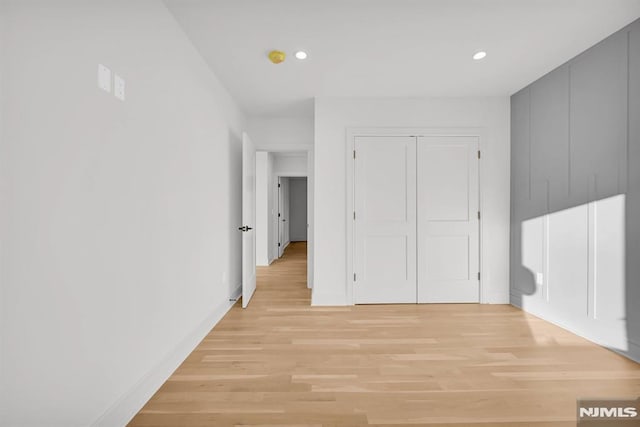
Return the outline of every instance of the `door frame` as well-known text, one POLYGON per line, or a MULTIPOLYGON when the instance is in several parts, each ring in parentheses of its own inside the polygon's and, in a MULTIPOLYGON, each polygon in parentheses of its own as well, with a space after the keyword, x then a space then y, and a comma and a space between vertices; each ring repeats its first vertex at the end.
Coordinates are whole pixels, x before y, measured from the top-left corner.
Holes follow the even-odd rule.
MULTIPOLYGON (((304 174, 296 172, 279 172, 274 175, 276 179, 276 184, 275 191, 277 194, 276 198, 278 211, 279 211, 280 187, 278 187, 281 178, 307 178, 307 197, 309 197, 309 174, 304 174)), ((278 237, 274 243, 275 244, 276 252, 278 255, 276 259, 281 258, 280 252, 280 248, 278 245, 279 238, 280 220, 276 215, 277 220, 276 224, 277 224, 276 228, 277 236, 278 237)), ((309 213, 307 212, 308 235, 307 240, 308 246, 309 248, 309 227, 310 229, 309 213)), ((309 270, 309 267, 306 268, 309 270)), ((309 262, 309 258, 307 261, 309 262)), ((308 286, 309 288, 312 286, 308 286)))
MULTIPOLYGON (((355 304, 354 296, 355 252, 355 229, 353 221, 353 215, 355 203, 354 151, 356 137, 394 136, 417 137, 443 136, 441 137, 468 136, 477 137, 480 152, 485 153, 486 128, 480 127, 463 127, 441 128, 419 127, 360 127, 356 128, 347 128, 346 133, 345 155, 346 163, 346 210, 345 214, 346 230, 346 264, 347 264, 345 281, 346 285, 346 302, 351 305, 355 304)), ((485 293, 484 281, 486 268, 484 253, 484 230, 485 222, 483 217, 479 222, 479 262, 481 274, 479 284, 479 304, 486 304, 488 299, 485 293)), ((478 205, 480 212, 484 212, 483 195, 483 162, 479 161, 478 168, 478 205)))

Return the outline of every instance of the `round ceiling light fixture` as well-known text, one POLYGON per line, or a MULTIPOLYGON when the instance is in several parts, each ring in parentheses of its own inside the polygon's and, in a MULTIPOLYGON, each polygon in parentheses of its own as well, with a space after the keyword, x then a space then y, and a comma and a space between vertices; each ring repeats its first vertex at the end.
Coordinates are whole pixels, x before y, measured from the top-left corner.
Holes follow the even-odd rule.
POLYGON ((308 54, 304 51, 300 50, 295 53, 295 57, 300 60, 303 60, 307 58, 308 56, 308 54))
POLYGON ((272 50, 274 51, 269 52, 268 57, 271 62, 275 64, 278 64, 284 61, 286 57, 286 55, 284 52, 276 50, 272 50))
POLYGON ((475 53, 474 52, 473 59, 476 60, 480 60, 486 57, 487 55, 488 54, 484 51, 479 51, 475 53))

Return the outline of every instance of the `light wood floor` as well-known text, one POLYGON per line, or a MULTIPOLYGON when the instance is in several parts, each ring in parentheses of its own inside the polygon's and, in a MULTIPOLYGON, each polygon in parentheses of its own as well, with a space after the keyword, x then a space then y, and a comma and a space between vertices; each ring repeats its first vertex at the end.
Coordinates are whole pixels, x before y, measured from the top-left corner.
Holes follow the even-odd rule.
POLYGON ((362 426, 366 425, 529 426, 575 426, 576 397, 636 397, 640 395, 640 366, 548 323, 507 305, 389 305, 342 307, 309 307, 310 292, 306 288, 306 247, 304 243, 296 243, 289 246, 283 258, 269 267, 260 268, 257 291, 249 307, 244 310, 237 303, 131 422, 130 426, 362 426))

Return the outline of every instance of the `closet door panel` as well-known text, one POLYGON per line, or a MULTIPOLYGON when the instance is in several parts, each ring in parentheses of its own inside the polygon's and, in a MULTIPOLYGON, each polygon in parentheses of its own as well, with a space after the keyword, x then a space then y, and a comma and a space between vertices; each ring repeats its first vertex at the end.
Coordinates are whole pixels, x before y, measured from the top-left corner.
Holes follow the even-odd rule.
POLYGON ((479 233, 478 210, 478 137, 419 137, 418 141, 417 154, 418 258, 418 302, 450 303, 471 302, 479 302, 479 233))
POLYGON ((354 223, 355 243, 354 261, 356 277, 354 284, 354 299, 356 303, 416 303, 416 137, 355 137, 356 158, 354 162, 354 171, 355 219, 354 223))

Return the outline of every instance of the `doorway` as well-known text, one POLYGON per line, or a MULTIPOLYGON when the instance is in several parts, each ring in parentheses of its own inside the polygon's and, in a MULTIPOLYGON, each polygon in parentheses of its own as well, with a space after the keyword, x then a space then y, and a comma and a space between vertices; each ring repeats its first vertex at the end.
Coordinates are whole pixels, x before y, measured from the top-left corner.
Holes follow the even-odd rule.
POLYGON ((311 216, 313 199, 312 188, 312 152, 280 152, 258 151, 256 159, 257 253, 256 261, 258 266, 268 266, 283 256, 285 249, 293 242, 306 242, 307 254, 307 286, 312 288, 312 252, 313 248, 312 233, 312 220, 311 216))
POLYGON ((279 257, 281 257, 284 251, 289 244, 293 242, 307 242, 308 229, 307 206, 308 201, 307 192, 307 177, 279 177, 278 188, 278 204, 279 208, 278 213, 278 247, 279 257))

